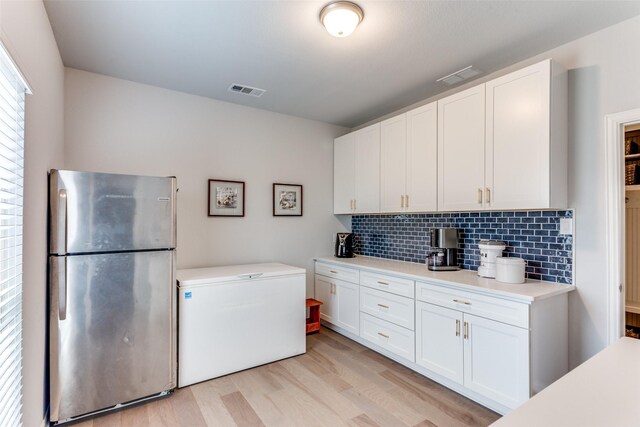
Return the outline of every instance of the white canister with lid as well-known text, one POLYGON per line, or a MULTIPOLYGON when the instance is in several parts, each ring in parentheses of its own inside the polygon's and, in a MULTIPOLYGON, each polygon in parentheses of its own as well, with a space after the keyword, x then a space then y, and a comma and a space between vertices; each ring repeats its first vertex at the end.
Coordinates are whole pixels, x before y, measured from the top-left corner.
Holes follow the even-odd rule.
POLYGON ((478 269, 478 276, 490 278, 496 278, 496 258, 502 255, 502 253, 506 248, 505 243, 501 241, 489 240, 481 240, 478 246, 480 250, 480 265, 478 269))
POLYGON ((523 259, 514 257, 496 257, 496 280, 501 282, 517 284, 525 283, 525 271, 526 263, 523 259))

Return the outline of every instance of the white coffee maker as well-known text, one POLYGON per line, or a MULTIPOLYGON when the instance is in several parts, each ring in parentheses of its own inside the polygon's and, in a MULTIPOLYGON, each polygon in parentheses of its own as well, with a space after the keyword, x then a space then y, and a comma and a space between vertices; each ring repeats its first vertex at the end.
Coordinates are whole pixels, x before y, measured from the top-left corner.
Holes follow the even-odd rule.
POLYGON ((481 240, 478 245, 480 250, 480 265, 478 269, 478 276, 489 278, 496 278, 496 257, 502 256, 502 252, 506 249, 505 243, 501 241, 491 240, 481 240))

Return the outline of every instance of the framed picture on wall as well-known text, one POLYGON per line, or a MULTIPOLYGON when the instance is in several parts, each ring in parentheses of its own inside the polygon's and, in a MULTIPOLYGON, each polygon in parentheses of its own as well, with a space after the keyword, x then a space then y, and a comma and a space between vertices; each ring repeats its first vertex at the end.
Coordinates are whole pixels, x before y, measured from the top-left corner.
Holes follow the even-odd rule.
POLYGON ((244 217, 245 192, 245 183, 241 181, 234 181, 215 179, 208 179, 208 216, 213 217, 244 217))
POLYGON ((303 185, 275 183, 273 185, 273 216, 302 216, 303 212, 303 185))

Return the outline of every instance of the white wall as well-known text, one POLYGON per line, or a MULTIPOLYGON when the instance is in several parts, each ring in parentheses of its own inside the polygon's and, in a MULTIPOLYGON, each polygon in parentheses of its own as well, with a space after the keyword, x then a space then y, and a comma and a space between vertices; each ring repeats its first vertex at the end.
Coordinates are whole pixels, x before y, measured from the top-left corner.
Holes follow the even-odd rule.
POLYGON ((42 1, 1 1, 0 6, 0 37, 33 90, 33 94, 26 97, 25 127, 24 230, 23 266, 23 411, 25 426, 40 426, 46 409, 45 370, 46 285, 47 239, 46 229, 47 207, 47 170, 63 165, 63 97, 64 69, 42 1))
POLYGON ((553 58, 569 70, 569 205, 576 210, 575 230, 575 283, 579 289, 570 295, 570 366, 574 368, 607 345, 608 307, 605 264, 606 249, 605 228, 605 187, 604 116, 640 107, 640 17, 636 17, 569 43, 495 73, 476 80, 354 128, 359 128, 476 85, 547 58, 553 58))
POLYGON ((605 346, 607 342, 608 305, 605 267, 603 263, 606 256, 605 164, 604 135, 604 119, 606 115, 640 107, 640 40, 640 17, 632 19, 553 50, 547 54, 556 59, 569 69, 569 204, 576 209, 575 276, 578 292, 570 298, 570 362, 572 367, 582 362, 605 346))
POLYGON ((68 68, 65 74, 65 168, 118 173, 178 176, 178 268, 273 261, 280 261, 308 269, 307 294, 313 295, 313 257, 332 253, 332 234, 345 229, 332 212, 333 138, 346 132, 345 128, 223 102, 68 68), (210 178, 246 181, 245 218, 207 217, 207 185, 210 178), (272 217, 272 186, 274 182, 302 184, 304 188, 304 211, 302 217, 272 217))

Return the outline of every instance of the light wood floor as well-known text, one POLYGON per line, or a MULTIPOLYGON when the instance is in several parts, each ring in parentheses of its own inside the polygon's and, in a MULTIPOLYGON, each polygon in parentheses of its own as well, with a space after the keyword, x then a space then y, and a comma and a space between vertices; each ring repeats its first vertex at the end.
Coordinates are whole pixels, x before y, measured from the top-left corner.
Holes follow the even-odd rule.
POLYGON ((172 396, 79 423, 73 427, 182 426, 186 427, 219 426, 415 426, 426 427, 485 426, 498 419, 499 415, 332 331, 323 328, 321 333, 308 337, 306 354, 177 390, 172 396))

